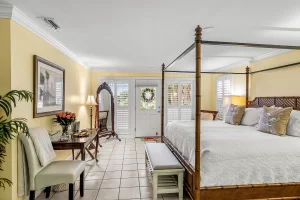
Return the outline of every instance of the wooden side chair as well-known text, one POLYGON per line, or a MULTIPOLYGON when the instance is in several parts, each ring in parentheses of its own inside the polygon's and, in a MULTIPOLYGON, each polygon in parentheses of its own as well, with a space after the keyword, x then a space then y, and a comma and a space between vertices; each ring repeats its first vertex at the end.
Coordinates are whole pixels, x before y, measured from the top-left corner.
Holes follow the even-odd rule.
POLYGON ((216 117, 218 113, 218 111, 201 110, 201 120, 216 120, 216 117))
POLYGON ((50 197, 51 186, 64 183, 69 183, 69 200, 74 200, 74 183, 80 175, 80 196, 83 197, 84 195, 84 179, 85 161, 72 161, 68 160, 58 161, 53 161, 47 165, 42 167, 37 156, 34 145, 30 137, 23 133, 19 135, 19 139, 20 139, 25 148, 26 156, 28 164, 29 172, 29 183, 30 191, 29 200, 35 200, 35 191, 46 187, 46 198, 50 197))
POLYGON ((109 111, 108 110, 106 111, 99 111, 99 118, 100 130, 99 130, 100 132, 104 131, 108 131, 107 124, 109 111))

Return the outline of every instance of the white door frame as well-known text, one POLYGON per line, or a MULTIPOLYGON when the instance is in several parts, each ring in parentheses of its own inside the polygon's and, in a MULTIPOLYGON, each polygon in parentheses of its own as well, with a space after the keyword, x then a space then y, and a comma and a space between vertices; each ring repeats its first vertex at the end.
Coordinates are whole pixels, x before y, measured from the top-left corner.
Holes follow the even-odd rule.
POLYGON ((161 80, 161 77, 130 77, 132 76, 124 77, 126 76, 119 77, 113 76, 115 77, 105 76, 99 76, 97 77, 98 81, 98 83, 100 86, 103 82, 108 81, 106 82, 113 80, 128 80, 130 83, 129 87, 130 95, 129 93, 131 101, 134 99, 134 103, 129 105, 130 112, 135 114, 130 115, 130 120, 129 124, 130 128, 129 128, 132 133, 127 135, 119 135, 120 138, 135 138, 136 136, 136 94, 136 80, 145 80, 143 79, 152 80, 161 80))
MULTIPOLYGON (((130 111, 135 113, 134 115, 131 115, 130 122, 129 122, 132 127, 132 129, 133 133, 129 135, 121 135, 121 138, 132 138, 136 137, 136 98, 136 88, 136 80, 142 80, 147 79, 149 80, 154 79, 161 80, 161 76, 153 77, 137 77, 127 76, 129 77, 123 76, 113 76, 115 77, 107 76, 97 76, 99 85, 105 81, 114 80, 128 80, 134 82, 133 84, 130 84, 130 88, 131 92, 130 93, 131 99, 134 99, 134 105, 130 105, 130 111)), ((184 78, 170 77, 166 77, 165 80, 165 87, 164 85, 165 91, 165 100, 164 104, 165 110, 165 114, 167 111, 167 84, 171 81, 192 81, 194 87, 194 78, 184 78)), ((193 108, 194 106, 194 94, 192 99, 193 103, 193 108)), ((167 119, 165 116, 165 122, 165 126, 167 123, 167 119)))
POLYGON ((151 137, 156 136, 160 136, 161 134, 161 126, 160 128, 161 118, 161 88, 162 90, 161 83, 162 83, 161 79, 157 78, 155 79, 136 79, 136 102, 135 106, 136 110, 135 112, 136 118, 136 129, 135 134, 136 132, 136 137, 145 137, 149 136, 151 137), (156 87, 156 108, 151 110, 141 110, 140 107, 140 88, 144 88, 142 87, 156 87), (146 123, 145 127, 149 130, 147 134, 146 132, 148 131, 142 131, 138 123, 144 122, 141 120, 141 116, 143 116, 147 118, 148 123, 146 123), (156 117, 152 118, 150 118, 154 116, 156 117), (153 125, 155 126, 151 126, 151 124, 153 125), (153 120, 155 121, 150 121, 153 120))

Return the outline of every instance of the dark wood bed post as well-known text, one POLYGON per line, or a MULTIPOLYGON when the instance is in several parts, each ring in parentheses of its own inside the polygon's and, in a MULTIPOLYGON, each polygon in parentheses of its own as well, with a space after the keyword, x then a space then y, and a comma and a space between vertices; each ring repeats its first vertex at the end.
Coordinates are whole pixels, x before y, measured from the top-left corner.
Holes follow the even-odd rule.
POLYGON ((164 140, 163 141, 164 134, 164 85, 165 73, 164 68, 165 70, 165 65, 163 62, 162 67, 162 89, 161 98, 162 96, 161 103, 161 141, 163 144, 164 140))
POLYGON ((247 65, 246 70, 246 105, 245 103, 246 107, 248 107, 249 97, 249 68, 247 65))
POLYGON ((195 157, 195 172, 194 199, 199 200, 200 200, 200 140, 201 132, 200 128, 201 118, 201 53, 202 27, 198 26, 195 31, 195 35, 196 53, 195 58, 196 56, 196 108, 195 129, 195 157))

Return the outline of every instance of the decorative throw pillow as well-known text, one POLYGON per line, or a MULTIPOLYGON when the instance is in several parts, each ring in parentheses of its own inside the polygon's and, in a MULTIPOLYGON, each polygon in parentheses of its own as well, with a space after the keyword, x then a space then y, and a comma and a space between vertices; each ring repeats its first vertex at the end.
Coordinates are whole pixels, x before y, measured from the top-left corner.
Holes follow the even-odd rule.
POLYGON ((290 114, 292 110, 292 107, 282 108, 273 108, 264 106, 260 118, 258 125, 258 131, 269 133, 276 135, 282 136, 286 135, 286 131, 288 122, 290 117, 290 114))
POLYGON ((263 110, 263 108, 246 108, 240 124, 246 126, 254 126, 258 124, 260 117, 261 114, 263 110))
POLYGON ((231 105, 228 110, 225 118, 225 123, 231 124, 234 125, 239 125, 245 111, 245 106, 240 106, 231 104, 231 105))
POLYGON ((290 117, 287 127, 286 135, 300 137, 300 111, 293 110, 290 115, 290 117))

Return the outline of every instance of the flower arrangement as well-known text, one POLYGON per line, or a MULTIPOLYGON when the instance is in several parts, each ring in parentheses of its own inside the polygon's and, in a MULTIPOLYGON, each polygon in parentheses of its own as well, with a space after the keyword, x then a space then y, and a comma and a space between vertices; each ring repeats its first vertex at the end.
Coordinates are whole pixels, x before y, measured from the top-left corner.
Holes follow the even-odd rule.
POLYGON ((56 122, 62 126, 62 130, 63 134, 61 135, 66 135, 67 132, 69 127, 72 123, 76 121, 76 114, 71 112, 65 111, 67 112, 60 112, 56 114, 56 117, 55 122, 56 122))
POLYGON ((67 112, 60 112, 56 114, 56 122, 60 124, 61 125, 70 125, 74 122, 76 121, 76 114, 71 112, 65 111, 67 112))

